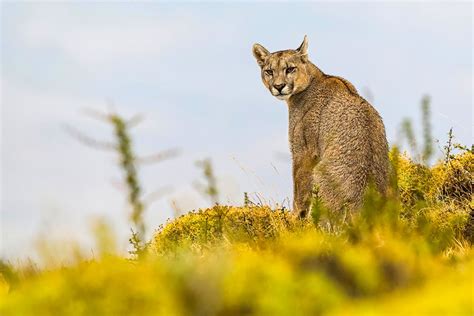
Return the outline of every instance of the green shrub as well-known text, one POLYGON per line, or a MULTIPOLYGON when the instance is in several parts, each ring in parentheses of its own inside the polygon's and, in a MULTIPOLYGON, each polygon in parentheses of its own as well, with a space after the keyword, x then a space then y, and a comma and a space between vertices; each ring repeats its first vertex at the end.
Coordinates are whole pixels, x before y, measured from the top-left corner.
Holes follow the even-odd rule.
POLYGON ((435 165, 432 169, 433 181, 433 185, 431 189, 428 193, 432 199, 457 203, 459 205, 468 205, 473 202, 474 192, 474 153, 470 151, 464 151, 466 152, 456 155, 447 161, 443 161, 435 165))
POLYGON ((184 246, 199 249, 205 248, 217 242, 225 241, 229 243, 247 243, 252 246, 262 246, 268 241, 279 237, 282 232, 291 231, 297 228, 306 225, 293 217, 289 212, 282 210, 272 210, 266 206, 259 207, 255 206, 236 207, 215 205, 215 207, 186 214, 167 224, 160 227, 152 241, 151 250, 160 253, 166 253, 184 246))
POLYGON ((468 226, 469 213, 473 206, 473 194, 474 154, 468 150, 451 157, 446 161, 440 161, 431 168, 415 163, 405 156, 399 155, 398 160, 398 184, 402 206, 401 215, 403 219, 427 238, 435 249, 442 250, 452 245, 454 240, 462 238, 463 234, 469 236, 470 231, 465 231, 468 226))

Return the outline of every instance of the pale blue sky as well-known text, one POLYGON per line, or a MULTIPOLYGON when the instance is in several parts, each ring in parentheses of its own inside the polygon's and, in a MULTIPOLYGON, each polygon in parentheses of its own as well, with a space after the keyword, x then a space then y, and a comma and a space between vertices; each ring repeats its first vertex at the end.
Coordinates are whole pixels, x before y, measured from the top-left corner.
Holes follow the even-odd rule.
POLYGON ((117 110, 127 115, 143 113, 147 119, 133 131, 137 151, 144 154, 172 147, 182 148, 182 154, 178 159, 139 169, 147 193, 169 185, 173 190, 149 208, 145 214, 151 231, 172 215, 170 201, 175 200, 184 211, 209 205, 192 186, 201 174, 194 164, 195 160, 212 157, 220 184, 224 203, 241 204, 244 192, 256 192, 271 203, 281 202, 291 196, 290 162, 280 159, 282 153, 288 153, 286 105, 271 96, 260 81, 259 70, 251 53, 252 43, 259 42, 271 51, 298 47, 304 35, 309 35, 309 58, 325 72, 345 77, 365 96, 370 88, 374 105, 383 117, 390 142, 395 142, 399 123, 405 117, 419 118, 419 101, 424 93, 432 95, 434 136, 443 143, 451 126, 460 142, 472 144, 472 4, 468 3, 304 3, 232 3, 183 4, 161 3, 10 3, 1 4, 2 99, 2 190, 0 256, 23 257, 32 253, 33 241, 39 235, 88 241, 90 223, 94 218, 105 216, 114 227, 124 246, 128 235, 127 210, 124 196, 115 184, 120 178, 114 154, 95 151, 80 144, 63 131, 64 124, 70 124, 100 139, 111 139, 111 131, 105 126, 80 114, 82 108, 107 110, 106 101, 113 100, 117 110))

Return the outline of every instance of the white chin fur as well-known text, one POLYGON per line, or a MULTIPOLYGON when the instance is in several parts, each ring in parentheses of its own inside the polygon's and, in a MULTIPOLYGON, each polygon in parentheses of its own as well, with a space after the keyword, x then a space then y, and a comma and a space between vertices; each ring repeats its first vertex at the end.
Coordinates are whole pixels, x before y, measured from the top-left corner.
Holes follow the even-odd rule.
POLYGON ((278 98, 280 100, 288 100, 290 96, 291 95, 277 95, 276 98, 278 98))

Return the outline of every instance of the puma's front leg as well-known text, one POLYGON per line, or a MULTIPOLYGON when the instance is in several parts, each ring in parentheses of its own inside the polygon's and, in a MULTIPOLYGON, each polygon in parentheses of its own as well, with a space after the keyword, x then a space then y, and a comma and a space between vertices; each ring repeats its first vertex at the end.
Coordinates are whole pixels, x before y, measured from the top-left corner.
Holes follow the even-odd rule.
POLYGON ((309 211, 313 186, 313 172, 314 164, 310 161, 302 159, 298 159, 298 157, 294 157, 293 164, 293 183, 294 193, 293 200, 293 212, 301 218, 305 218, 309 213, 309 211))

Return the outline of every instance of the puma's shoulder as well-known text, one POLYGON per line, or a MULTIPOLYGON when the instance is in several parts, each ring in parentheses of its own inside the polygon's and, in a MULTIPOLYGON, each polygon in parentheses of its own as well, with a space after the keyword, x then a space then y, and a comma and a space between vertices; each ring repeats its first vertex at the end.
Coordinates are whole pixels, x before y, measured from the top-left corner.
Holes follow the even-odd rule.
POLYGON ((323 79, 327 87, 336 91, 339 90, 345 90, 354 95, 358 95, 357 89, 347 80, 341 77, 337 76, 327 75, 325 74, 323 79))

